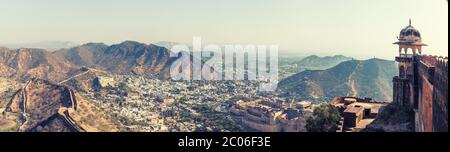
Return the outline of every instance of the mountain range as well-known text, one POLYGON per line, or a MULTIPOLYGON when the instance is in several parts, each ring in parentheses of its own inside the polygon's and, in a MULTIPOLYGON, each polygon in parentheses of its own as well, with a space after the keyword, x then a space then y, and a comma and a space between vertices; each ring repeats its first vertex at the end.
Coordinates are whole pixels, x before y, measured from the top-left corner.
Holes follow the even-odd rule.
MULTIPOLYGON (((146 44, 133 41, 126 41, 119 44, 109 45, 101 43, 89 43, 71 48, 58 50, 53 52, 42 49, 23 48, 19 49, 11 49, 0 47, 0 86, 5 88, 0 88, 0 110, 5 110, 7 119, 1 120, 0 124, 14 130, 27 131, 116 131, 121 129, 120 123, 114 121, 118 120, 100 110, 94 103, 77 94, 83 92, 85 93, 98 88, 99 77, 112 74, 127 75, 146 75, 157 76, 161 79, 169 79, 170 68, 174 65, 179 67, 181 63, 175 62, 179 57, 171 57, 171 51, 167 48, 152 44, 146 44)), ((379 101, 392 101, 392 77, 397 74, 395 62, 380 59, 356 60, 341 55, 324 57, 310 56, 294 62, 302 71, 280 81, 278 90, 282 93, 302 99, 314 101, 329 101, 335 97, 348 96, 369 97, 379 101)))
MULTIPOLYGON (((101 70, 115 74, 156 75, 163 79, 170 79, 169 73, 171 65, 174 64, 177 57, 170 57, 170 51, 166 48, 151 44, 146 44, 133 41, 126 41, 119 44, 111 45, 110 46, 102 43, 90 43, 68 49, 62 49, 54 52, 50 52, 40 49, 17 49, 13 50, 5 48, 0 48, 0 77, 6 78, 20 82, 25 82, 32 78, 40 78, 51 82, 58 83, 83 72, 84 67, 101 70)), ((339 55, 326 57, 310 56, 296 62, 297 65, 308 70, 296 74, 280 81, 278 90, 299 96, 301 98, 317 100, 327 100, 337 96, 362 96, 371 97, 378 100, 392 101, 392 85, 391 78, 397 73, 395 63, 391 61, 377 59, 373 59, 362 61, 339 55)))
POLYGON ((90 43, 68 49, 62 49, 54 52, 50 52, 42 49, 16 49, 0 48, 0 76, 14 80, 24 82, 32 78, 39 78, 55 82, 59 82, 82 71, 79 70, 84 67, 102 70, 116 74, 156 75, 163 79, 168 79, 170 67, 178 57, 170 57, 170 51, 166 48, 151 44, 149 45, 132 41, 126 41, 122 43, 109 46, 102 43, 90 43))
POLYGON ((131 73, 139 75, 150 74, 157 74, 165 69, 170 68, 170 65, 174 62, 176 58, 170 58, 170 51, 166 48, 151 44, 149 45, 132 41, 125 41, 125 42, 109 46, 101 43, 90 43, 69 49, 60 50, 53 53, 56 56, 64 59, 75 65, 82 67, 93 67, 117 74, 129 74, 131 73))
POLYGON ((354 59, 353 58, 344 56, 342 55, 328 56, 320 57, 316 55, 311 55, 304 58, 299 61, 294 62, 299 68, 309 70, 322 70, 330 68, 335 66, 342 62, 350 60, 354 59))
POLYGON ((58 50, 66 48, 71 48, 76 46, 78 45, 74 43, 69 41, 40 41, 42 42, 28 43, 16 43, 0 44, 0 46, 2 46, 7 47, 12 49, 27 48, 35 48, 44 49, 52 52, 58 50))
POLYGON ((42 49, 17 49, 13 50, 2 48, 0 51, 0 77, 9 78, 9 79, 23 82, 27 81, 31 78, 35 77, 45 79, 56 82, 62 80, 66 77, 75 73, 77 70, 76 66, 69 62, 65 60, 59 58, 53 55, 52 53, 42 49))
POLYGON ((335 97, 351 96, 372 98, 379 101, 385 101, 389 102, 392 101, 392 77, 398 73, 395 62, 386 60, 376 59, 370 59, 368 60, 351 60, 343 62, 334 67, 324 70, 307 70, 294 75, 280 81, 278 88, 280 91, 304 99, 316 101, 329 101, 335 97))

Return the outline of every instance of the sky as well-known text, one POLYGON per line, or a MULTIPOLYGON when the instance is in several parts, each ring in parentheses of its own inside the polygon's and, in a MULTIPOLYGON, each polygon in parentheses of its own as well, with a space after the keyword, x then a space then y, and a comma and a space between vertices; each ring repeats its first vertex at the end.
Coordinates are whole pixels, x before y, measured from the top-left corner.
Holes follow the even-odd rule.
POLYGON ((102 42, 108 44, 119 43, 126 40, 132 40, 147 43, 153 43, 164 41, 191 43, 194 36, 201 36, 204 44, 232 44, 278 45, 281 53, 300 55, 331 55, 340 54, 362 59, 375 57, 379 58, 392 59, 397 53, 398 47, 392 44, 396 39, 401 29, 407 26, 410 17, 414 26, 422 33, 423 41, 430 46, 423 49, 425 54, 448 56, 448 4, 446 0, 0 0, 0 44, 34 43, 44 41, 68 41, 80 44, 91 42, 102 42))

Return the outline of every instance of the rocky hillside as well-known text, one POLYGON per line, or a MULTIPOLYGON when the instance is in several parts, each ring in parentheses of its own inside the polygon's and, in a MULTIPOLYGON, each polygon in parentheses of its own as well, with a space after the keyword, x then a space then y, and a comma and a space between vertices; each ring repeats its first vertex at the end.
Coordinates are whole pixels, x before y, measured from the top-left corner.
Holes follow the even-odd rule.
POLYGON ((415 113, 413 109, 411 109, 403 107, 399 107, 393 104, 391 104, 381 109, 379 114, 375 120, 363 130, 361 131, 368 132, 414 132, 415 130, 415 113))
POLYGON ((14 91, 18 89, 19 87, 20 89, 21 84, 15 81, 10 80, 5 78, 0 77, 0 94, 6 92, 10 91, 14 91))
POLYGON ((9 80, 5 78, 0 77, 0 108, 3 107, 5 107, 6 101, 10 100, 10 99, 17 90, 20 89, 22 84, 15 81, 9 80))
POLYGON ((158 74, 165 69, 169 68, 175 59, 170 57, 170 51, 166 48, 151 44, 149 45, 132 41, 126 41, 119 44, 109 46, 99 43, 90 43, 67 50, 61 50, 54 53, 55 55, 68 61, 78 66, 93 67, 117 74, 131 74, 131 73, 139 75, 150 74, 158 74))
POLYGON ((96 131, 117 131, 119 128, 117 123, 111 121, 110 116, 100 111, 90 102, 88 102, 76 94, 73 90, 63 86, 53 84, 45 80, 37 79, 32 79, 25 84, 23 88, 17 91, 12 98, 5 104, 4 111, 0 118, 4 124, 14 124, 9 126, 15 126, 18 128, 0 128, 0 129, 14 131, 37 132, 73 132, 96 131))
POLYGON ((77 68, 72 64, 51 54, 48 51, 39 49, 20 49, 12 50, 4 48, 0 50, 0 77, 8 78, 9 79, 24 82, 28 81, 31 78, 39 78, 49 80, 53 82, 58 82, 73 74, 77 68))
POLYGON ((53 53, 54 55, 59 57, 61 59, 65 59, 70 62, 76 65, 87 66, 94 66, 97 61, 96 58, 101 56, 103 53, 108 47, 106 44, 100 43, 88 43, 86 44, 68 49, 65 49, 59 50, 53 53))
POLYGON ((301 99, 305 99, 317 101, 328 101, 335 97, 344 96, 370 97, 376 100, 389 102, 392 101, 392 79, 394 75, 397 75, 396 66, 395 62, 391 61, 376 59, 372 59, 363 61, 357 60, 352 60, 340 63, 336 66, 326 70, 308 70, 294 75, 283 80, 279 84, 279 90, 288 94, 296 96, 301 99))
POLYGON ((170 79, 170 69, 173 64, 177 67, 181 67, 181 62, 174 62, 179 58, 170 56, 170 51, 166 48, 151 44, 150 45, 132 41, 126 41, 122 43, 109 46, 101 43, 90 43, 69 49, 64 49, 53 52, 40 49, 19 49, 13 50, 5 48, 0 48, 0 77, 22 82, 26 82, 31 78, 38 78, 48 80, 55 83, 58 83, 78 74, 83 67, 97 69, 115 74, 125 74, 150 75, 159 76, 160 79, 170 79))

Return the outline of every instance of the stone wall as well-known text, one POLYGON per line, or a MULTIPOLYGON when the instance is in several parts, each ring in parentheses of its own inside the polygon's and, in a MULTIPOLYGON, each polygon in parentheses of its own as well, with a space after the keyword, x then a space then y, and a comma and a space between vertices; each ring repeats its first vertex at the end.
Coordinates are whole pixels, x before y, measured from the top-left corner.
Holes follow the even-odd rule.
POLYGON ((419 78, 418 81, 418 91, 413 93, 418 95, 418 107, 416 115, 416 127, 416 131, 425 132, 448 132, 448 69, 447 58, 438 57, 434 56, 428 56, 424 55, 426 56, 421 56, 419 64, 417 66, 418 71, 415 77, 419 78))
POLYGON ((412 105, 410 104, 412 100, 411 99, 412 94, 411 89, 412 89, 411 84, 409 79, 401 78, 397 76, 398 77, 394 77, 393 82, 393 103, 402 107, 409 107, 412 105))
POLYGON ((416 77, 418 78, 417 86, 418 90, 417 92, 414 92, 414 94, 418 94, 418 105, 416 114, 418 118, 416 120, 416 131, 423 132, 432 132, 432 128, 433 124, 432 125, 433 107, 433 95, 434 83, 435 59, 428 56, 422 56, 417 68, 418 69, 416 77))
MULTIPOLYGON (((433 56, 423 55, 421 56, 414 56, 412 61, 412 75, 405 74, 406 78, 401 76, 394 77, 394 93, 394 104, 398 105, 405 108, 414 108, 416 121, 416 131, 423 132, 448 132, 448 58, 433 56)), ((401 64, 398 69, 402 70, 401 64)))
POLYGON ((433 85, 424 77, 422 77, 421 85, 419 95, 420 93, 419 118, 420 122, 419 123, 419 131, 424 132, 432 132, 432 122, 433 102, 432 104, 433 99, 432 94, 433 96, 433 85))
POLYGON ((249 120, 245 118, 243 118, 242 121, 242 123, 251 128, 262 132, 279 132, 281 131, 280 127, 276 124, 264 124, 255 122, 251 120, 249 120))
POLYGON ((433 131, 436 132, 448 132, 448 59, 446 58, 439 58, 437 64, 436 62, 436 67, 434 76, 435 86, 434 84, 433 99, 433 131))

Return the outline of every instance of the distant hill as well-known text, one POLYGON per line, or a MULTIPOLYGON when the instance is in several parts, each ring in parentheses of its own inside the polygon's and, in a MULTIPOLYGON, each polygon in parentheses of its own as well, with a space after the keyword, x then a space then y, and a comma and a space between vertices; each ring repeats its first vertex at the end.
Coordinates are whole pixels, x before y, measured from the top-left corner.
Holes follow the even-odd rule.
POLYGON ((305 57, 298 56, 294 55, 289 55, 291 56, 280 56, 279 59, 279 77, 283 79, 293 75, 300 72, 307 70, 324 70, 335 66, 340 63, 345 61, 352 60, 352 58, 348 57, 342 55, 328 56, 321 57, 316 55, 312 55, 305 57))
POLYGON ((44 49, 52 52, 53 51, 66 48, 71 48, 78 45, 74 43, 67 41, 43 41, 41 42, 31 43, 5 44, 0 44, 0 46, 2 46, 7 47, 12 49, 29 48, 35 48, 44 49))
POLYGON ((73 74, 77 68, 72 64, 51 54, 51 53, 45 50, 39 49, 17 49, 13 50, 5 48, 0 48, 0 77, 9 78, 9 79, 23 82, 28 80, 33 77, 37 78, 46 79, 55 82, 62 80, 68 76, 73 74))
POLYGON ((101 43, 88 43, 83 45, 68 49, 64 49, 56 51, 53 54, 58 57, 62 59, 64 59, 76 65, 81 66, 94 66, 97 61, 96 58, 101 57, 109 46, 105 44, 101 43))
POLYGON ((125 41, 125 42, 109 46, 101 43, 90 43, 69 49, 62 50, 54 52, 53 54, 70 62, 78 66, 93 67, 117 74, 135 74, 140 75, 149 74, 153 74, 157 75, 164 71, 168 71, 171 65, 177 58, 170 57, 170 51, 166 48, 151 44, 149 45, 133 41, 125 41))
POLYGON ((341 55, 330 56, 320 57, 316 55, 312 55, 304 58, 297 62, 293 62, 300 68, 308 70, 324 70, 335 66, 342 62, 350 60, 352 60, 352 58, 341 55))
MULTIPOLYGON (((0 47, 0 77, 2 77, 22 82, 28 81, 31 78, 38 78, 48 80, 52 82, 59 82, 80 73, 83 67, 87 67, 105 71, 116 74, 152 75, 157 76, 161 79, 170 79, 170 69, 172 66, 177 67, 181 67, 181 62, 174 62, 180 57, 170 57, 171 52, 166 48, 151 44, 146 44, 133 41, 126 41, 122 43, 108 46, 102 43, 90 43, 68 49, 62 49, 54 52, 50 52, 42 49, 11 49, 0 47)), ((187 74, 193 73, 191 71, 187 74)))
POLYGON ((328 101, 335 97, 342 96, 370 97, 376 100, 392 102, 392 77, 397 74, 396 65, 394 61, 390 61, 378 59, 371 59, 369 60, 352 60, 343 62, 332 68, 325 70, 309 70, 299 73, 280 81, 278 90, 296 96, 301 99, 305 99, 317 101, 328 101))

